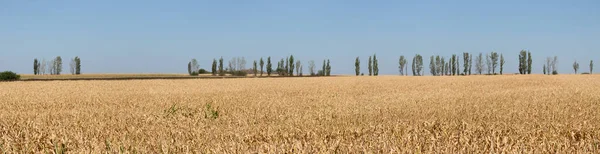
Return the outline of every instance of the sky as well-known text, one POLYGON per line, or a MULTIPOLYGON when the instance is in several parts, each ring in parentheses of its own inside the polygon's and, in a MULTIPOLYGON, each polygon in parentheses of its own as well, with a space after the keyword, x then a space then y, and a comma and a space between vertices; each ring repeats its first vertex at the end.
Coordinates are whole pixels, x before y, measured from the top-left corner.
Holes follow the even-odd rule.
POLYGON ((79 55, 82 65, 82 73, 187 73, 187 64, 193 57, 198 60, 201 68, 209 70, 213 59, 223 57, 226 61, 234 57, 245 57, 250 69, 252 61, 270 56, 274 62, 291 54, 304 65, 304 72, 308 72, 308 61, 315 60, 318 69, 322 64, 323 59, 331 59, 332 74, 354 74, 354 60, 360 56, 362 72, 366 72, 368 55, 378 54, 380 75, 398 75, 398 58, 402 55, 412 58, 416 54, 424 55, 426 74, 430 55, 439 55, 449 58, 452 54, 497 52, 503 54, 506 59, 505 73, 518 73, 518 55, 520 50, 529 50, 533 56, 533 73, 542 73, 542 67, 547 56, 558 56, 558 73, 573 73, 572 65, 574 61, 580 62, 581 70, 589 71, 589 60, 600 61, 600 1, 596 0, 514 0, 492 1, 470 0, 378 0, 374 1, 342 0, 308 0, 296 1, 274 0, 176 0, 172 1, 156 0, 0 0, 0 71, 9 70, 22 74, 33 74, 33 58, 49 60, 58 56, 62 56, 64 73, 68 73, 69 59, 79 55))

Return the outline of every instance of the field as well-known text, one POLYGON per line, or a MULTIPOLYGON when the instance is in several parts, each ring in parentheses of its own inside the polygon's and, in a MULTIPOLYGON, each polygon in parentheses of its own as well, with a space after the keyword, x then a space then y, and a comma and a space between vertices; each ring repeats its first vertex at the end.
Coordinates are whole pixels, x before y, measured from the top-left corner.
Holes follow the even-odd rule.
POLYGON ((398 77, 394 76, 366 77, 294 78, 260 78, 205 80, 200 79, 180 80, 67 81, 21 82, 4 82, 0 84, 0 152, 29 153, 51 152, 86 153, 114 152, 137 153, 346 153, 502 153, 600 153, 600 76, 572 75, 546 76, 541 75, 519 76, 508 76, 426 77, 398 77))

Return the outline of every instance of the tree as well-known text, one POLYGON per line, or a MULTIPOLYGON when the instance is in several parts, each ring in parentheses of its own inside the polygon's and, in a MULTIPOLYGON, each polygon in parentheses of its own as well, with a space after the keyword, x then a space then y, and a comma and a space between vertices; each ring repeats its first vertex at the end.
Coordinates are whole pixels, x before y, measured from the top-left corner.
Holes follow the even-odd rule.
POLYGON ((55 69, 54 68, 55 72, 54 74, 56 75, 60 75, 60 74, 62 71, 62 59, 59 55, 58 58, 57 56, 54 62, 56 63, 54 63, 55 69))
POLYGON ((200 67, 197 60, 196 59, 192 59, 189 64, 190 66, 189 65, 190 71, 190 75, 196 74, 200 73, 197 71, 199 71, 199 67, 200 67))
POLYGON ((374 54, 373 59, 373 72, 374 76, 378 76, 379 72, 378 74, 379 71, 378 66, 378 61, 376 57, 376 54, 374 54))
POLYGON ((548 75, 551 75, 552 69, 551 71, 552 67, 551 69, 552 65, 552 59, 551 57, 547 57, 546 62, 546 67, 547 71, 546 71, 548 75))
POLYGON ((289 71, 288 75, 291 76, 293 76, 294 72, 294 67, 295 69, 294 63, 295 63, 293 55, 292 54, 289 58, 289 69, 288 73, 289 71))
POLYGON ((291 71, 288 70, 290 70, 289 61, 290 60, 288 56, 285 60, 285 62, 284 64, 282 59, 281 63, 282 61, 282 65, 285 65, 284 69, 285 68, 283 75, 287 74, 291 71))
POLYGON ((310 60, 312 61, 309 61, 309 72, 311 76, 315 76, 316 75, 315 68, 316 68, 314 60, 310 60))
POLYGON ((326 76, 330 76, 331 72, 330 60, 328 59, 327 58, 326 72, 326 76))
POLYGON ((532 70, 532 57, 531 52, 528 52, 527 68, 527 74, 531 74, 532 70))
POLYGON ((495 71, 498 65, 498 59, 499 57, 497 52, 491 52, 491 57, 490 55, 491 61, 492 74, 495 75, 496 73, 495 71))
POLYGON ((298 60, 297 60, 295 65, 296 69, 297 76, 301 76, 302 72, 301 71, 301 62, 298 60))
POLYGON ((543 74, 546 75, 547 73, 547 69, 546 71, 547 67, 545 63, 543 66, 543 74))
POLYGON ((528 68, 527 64, 529 64, 525 61, 527 61, 527 51, 525 50, 521 50, 519 56, 519 73, 522 74, 526 74, 527 72, 527 68, 528 68))
POLYGON ((224 66, 223 62, 224 63, 223 57, 222 56, 219 60, 219 66, 218 68, 219 76, 225 76, 224 66))
POLYGON ((355 64, 355 72, 356 76, 359 76, 360 74, 360 62, 359 57, 356 57, 355 64))
POLYGON ((261 56, 260 60, 259 64, 260 62, 260 76, 263 76, 263 71, 264 73, 263 67, 264 69, 264 64, 265 64, 263 59, 261 56))
POLYGON ((441 75, 442 67, 441 59, 439 55, 436 56, 435 65, 436 67, 435 68, 436 76, 440 76, 441 75))
POLYGON ((441 57, 441 63, 440 61, 441 65, 441 70, 440 75, 442 76, 446 75, 447 68, 446 64, 447 65, 445 61, 445 58, 443 57, 441 57))
POLYGON ((473 55, 471 53, 469 56, 469 67, 468 74, 471 75, 472 68, 473 64, 472 66, 473 55))
POLYGON ((492 68, 492 60, 490 54, 486 54, 486 62, 487 70, 487 74, 491 74, 492 68))
POLYGON ((69 63, 70 69, 70 73, 73 75, 75 75, 75 71, 76 63, 74 58, 70 60, 70 65, 69 63))
POLYGON ((34 75, 38 75, 39 65, 38 59, 36 59, 38 58, 34 59, 33 70, 34 68, 34 75))
POLYGON ((469 54, 468 52, 464 52, 463 55, 463 61, 464 69, 463 71, 464 75, 468 75, 469 61, 469 54))
POLYGON ((457 71, 456 63, 457 59, 457 58, 455 54, 453 54, 451 60, 451 73, 452 71, 451 75, 456 75, 457 71))
POLYGON ((503 74, 503 70, 505 62, 505 60, 502 53, 501 55, 500 53, 500 74, 502 75, 503 74))
POLYGON ((590 65, 589 69, 590 67, 590 74, 593 74, 593 59, 592 61, 591 59, 589 67, 590 65))
POLYGON ((407 66, 406 65, 406 61, 407 62, 405 57, 404 56, 400 56, 399 61, 399 69, 400 75, 404 75, 408 74, 404 72, 408 70, 404 68, 407 66))
POLYGON ((552 74, 557 74, 556 71, 557 73, 557 69, 556 65, 558 64, 558 60, 557 56, 554 56, 554 58, 552 62, 552 71, 553 69, 552 74))
POLYGON ((191 75, 192 74, 191 63, 192 62, 188 62, 188 66, 187 64, 188 68, 187 66, 188 74, 191 75))
POLYGON ((326 67, 327 69, 326 64, 326 60, 324 60, 323 63, 322 70, 320 71, 323 71, 319 74, 322 76, 326 76, 326 69, 327 71, 326 67))
POLYGON ((266 67, 267 71, 267 75, 270 76, 271 76, 272 71, 272 67, 271 58, 270 55, 267 59, 267 69, 266 67))
POLYGON ((573 64, 574 73, 577 74, 577 73, 579 69, 579 64, 576 60, 573 64))
POLYGON ((371 68, 373 68, 372 63, 372 58, 370 55, 368 61, 368 66, 369 76, 373 75, 372 74, 373 69, 371 68))
POLYGON ((476 59, 476 73, 480 74, 480 76, 483 72, 484 66, 483 62, 483 58, 482 53, 479 53, 479 54, 476 59))
POLYGON ((46 69, 47 63, 45 59, 42 59, 40 63, 38 63, 39 67, 38 65, 38 74, 45 75, 46 73, 46 69))
POLYGON ((212 75, 215 76, 217 75, 217 63, 216 59, 213 59, 211 70, 212 75))
POLYGON ((430 67, 430 72, 432 76, 436 76, 436 67, 435 63, 434 56, 431 56, 430 59, 430 65, 429 69, 430 67))
POLYGON ((80 75, 81 73, 81 61, 79 57, 77 55, 75 58, 75 64, 76 62, 75 66, 76 64, 75 73, 76 75, 80 75))
POLYGON ((456 61, 455 60, 456 64, 455 65, 457 69, 456 70, 456 75, 460 75, 461 70, 460 67, 460 63, 459 65, 460 59, 458 55, 457 54, 456 61))
POLYGON ((253 65, 253 70, 254 76, 257 76, 258 71, 257 62, 258 61, 254 60, 253 65))
POLYGON ((423 64, 423 60, 421 55, 417 54, 413 59, 413 75, 416 76, 421 76, 422 74, 423 64))

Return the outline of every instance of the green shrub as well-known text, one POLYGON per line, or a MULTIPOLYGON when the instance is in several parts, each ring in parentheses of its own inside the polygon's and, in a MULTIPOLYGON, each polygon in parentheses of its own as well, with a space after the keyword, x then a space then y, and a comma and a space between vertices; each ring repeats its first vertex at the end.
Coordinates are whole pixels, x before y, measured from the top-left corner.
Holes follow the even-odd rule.
POLYGON ((581 74, 587 75, 590 74, 589 72, 585 72, 581 74))
POLYGON ((191 76, 198 76, 199 74, 200 73, 193 71, 195 72, 191 72, 190 75, 191 76))
POLYGON ((557 71, 553 71, 552 74, 553 75, 558 75, 558 72, 557 71))
POLYGON ((9 71, 3 71, 5 72, 0 72, 0 81, 11 81, 18 80, 20 79, 20 75, 17 75, 16 73, 9 71))
POLYGON ((199 69, 198 73, 201 74, 211 74, 211 72, 206 71, 208 70, 203 69, 199 69))
POLYGON ((235 71, 231 72, 232 76, 247 76, 247 72, 245 71, 235 71))

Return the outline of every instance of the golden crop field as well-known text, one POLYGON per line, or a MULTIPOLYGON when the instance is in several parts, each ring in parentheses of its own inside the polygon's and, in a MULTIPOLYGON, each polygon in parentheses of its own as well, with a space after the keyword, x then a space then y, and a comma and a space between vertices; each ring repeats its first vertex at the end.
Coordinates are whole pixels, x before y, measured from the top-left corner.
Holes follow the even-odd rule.
POLYGON ((425 77, 401 77, 393 76, 371 77, 285 78, 260 78, 205 80, 200 79, 180 80, 77 81, 17 82, 0 82, 0 152, 19 153, 49 153, 65 151, 69 153, 236 153, 483 153, 600 153, 600 76, 586 75, 570 75, 548 76, 538 75, 520 76, 425 77))

